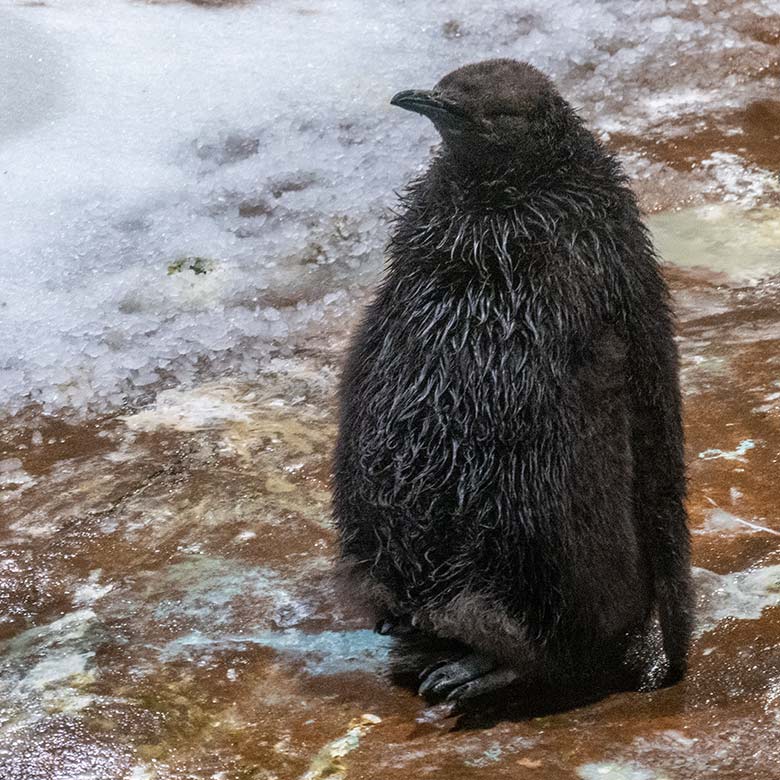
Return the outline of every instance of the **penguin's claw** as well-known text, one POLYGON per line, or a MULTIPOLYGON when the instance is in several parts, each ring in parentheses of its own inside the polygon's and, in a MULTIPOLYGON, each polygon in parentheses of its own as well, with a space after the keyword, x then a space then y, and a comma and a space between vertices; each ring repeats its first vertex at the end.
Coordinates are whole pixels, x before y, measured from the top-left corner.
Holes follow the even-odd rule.
POLYGON ((446 697, 445 701, 453 705, 453 711, 459 711, 468 700, 487 694, 492 693, 503 688, 516 680, 519 675, 517 671, 508 667, 499 667, 457 687, 450 691, 446 697))
POLYGON ((443 663, 431 665, 421 674, 422 682, 418 690, 419 695, 442 696, 491 672, 496 665, 494 660, 485 656, 477 654, 470 654, 458 660, 448 660, 443 663))
POLYGON ((459 656, 455 658, 442 658, 426 666, 419 674, 418 679, 422 681, 424 680, 437 670, 449 664, 455 663, 463 657, 459 656))
POLYGON ((409 616, 391 616, 377 621, 374 629, 375 633, 385 636, 406 637, 416 633, 418 630, 412 624, 409 616))

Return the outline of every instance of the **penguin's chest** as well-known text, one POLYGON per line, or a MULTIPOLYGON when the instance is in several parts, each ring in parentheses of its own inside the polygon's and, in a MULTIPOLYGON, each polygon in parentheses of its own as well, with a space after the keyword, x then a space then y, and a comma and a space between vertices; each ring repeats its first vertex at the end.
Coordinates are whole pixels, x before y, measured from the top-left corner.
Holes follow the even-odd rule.
POLYGON ((562 414, 562 394, 565 388, 566 336, 522 302, 502 299, 479 302, 462 298, 420 308, 397 321, 384 333, 366 397, 362 453, 375 480, 393 491, 393 500, 427 505, 430 500, 448 500, 461 507, 468 495, 489 486, 494 476, 518 469, 523 449, 545 429, 544 418, 562 414))
POLYGON ((565 382, 571 338, 554 319, 522 297, 505 295, 473 301, 464 296, 443 303, 427 312, 428 316, 411 316, 404 325, 399 352, 390 359, 392 392, 397 402, 386 411, 400 421, 425 427, 435 421, 440 430, 467 441, 500 438, 509 426, 513 430, 531 415, 540 413, 540 404, 548 403, 565 382))

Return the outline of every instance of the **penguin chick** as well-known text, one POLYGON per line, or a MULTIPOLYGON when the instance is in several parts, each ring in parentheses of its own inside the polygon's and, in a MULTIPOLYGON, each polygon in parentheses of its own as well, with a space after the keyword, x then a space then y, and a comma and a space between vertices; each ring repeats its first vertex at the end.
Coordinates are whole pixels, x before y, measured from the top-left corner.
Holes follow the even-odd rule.
POLYGON ((643 656, 634 686, 648 688, 678 681, 684 674, 692 620, 689 536, 684 505, 685 481, 677 352, 668 293, 649 237, 619 164, 598 142, 547 77, 528 64, 502 59, 467 65, 445 76, 433 89, 397 93, 390 103, 431 119, 443 141, 426 172, 406 188, 389 243, 387 273, 352 340, 340 387, 340 425, 333 472, 333 510, 340 541, 341 570, 373 609, 381 633, 420 631, 466 644, 469 654, 437 663, 422 673, 421 693, 462 702, 510 683, 567 685, 587 678, 616 676, 636 654, 637 639, 660 623, 664 656, 643 656))

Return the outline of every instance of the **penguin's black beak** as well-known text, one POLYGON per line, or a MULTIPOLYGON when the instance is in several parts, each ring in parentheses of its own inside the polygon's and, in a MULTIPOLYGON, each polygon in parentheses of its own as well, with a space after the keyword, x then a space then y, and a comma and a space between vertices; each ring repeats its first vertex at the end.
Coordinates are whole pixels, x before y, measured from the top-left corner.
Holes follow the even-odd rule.
POLYGON ((404 90, 393 96, 390 103, 401 108, 421 114, 430 118, 439 118, 452 113, 453 105, 450 101, 443 99, 441 95, 434 91, 428 90, 404 90))

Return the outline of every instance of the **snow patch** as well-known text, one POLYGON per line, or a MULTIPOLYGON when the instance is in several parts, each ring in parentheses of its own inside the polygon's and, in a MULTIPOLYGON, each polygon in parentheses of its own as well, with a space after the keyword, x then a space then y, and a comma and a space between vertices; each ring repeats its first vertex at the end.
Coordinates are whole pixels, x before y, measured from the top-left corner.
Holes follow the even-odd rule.
POLYGON ((176 389, 159 392, 154 405, 135 414, 120 417, 131 431, 146 432, 167 428, 185 432, 190 432, 223 426, 227 423, 236 422, 247 422, 250 418, 245 406, 234 399, 230 388, 209 386, 187 391, 176 389))
POLYGON ((77 712, 92 703, 95 697, 83 691, 84 685, 94 680, 90 666, 95 654, 93 633, 97 625, 97 617, 93 610, 85 608, 70 613, 48 624, 28 629, 5 643, 3 648, 4 666, 0 679, 0 693, 7 707, 19 712, 18 725, 33 723, 54 711, 65 712, 77 712))
POLYGON ((703 568, 694 568, 698 602, 696 634, 701 635, 712 629, 721 621, 729 618, 742 619, 759 619, 764 608, 780 604, 780 564, 764 567, 752 568, 739 572, 721 575, 703 568))
POLYGON ((98 569, 91 572, 87 581, 77 586, 74 592, 74 602, 80 606, 87 606, 93 604, 113 590, 115 584, 109 583, 101 586, 99 582, 103 570, 98 569))
POLYGON ((742 440, 739 444, 733 451, 726 451, 714 448, 703 451, 698 454, 699 458, 705 460, 722 459, 743 462, 747 462, 746 453, 755 448, 756 444, 753 440, 742 440))
POLYGON ((668 776, 632 762, 611 762, 597 762, 586 764, 578 768, 577 775, 584 780, 668 780, 668 776))
MULTIPOLYGON (((455 66, 494 55, 526 59, 549 73, 596 129, 640 133, 670 119, 695 121, 711 106, 743 105, 768 93, 764 78, 747 79, 735 64, 766 56, 764 45, 752 39, 743 22, 754 13, 772 17, 772 4, 755 0, 719 15, 704 6, 653 0, 631 5, 619 0, 528 0, 520 10, 500 0, 410 3, 324 0, 310 13, 281 0, 236 5, 209 12, 192 4, 52 0, 34 7, 5 5, 0 11, 0 89, 5 105, 0 117, 0 234, 4 243, 0 255, 0 403, 10 414, 34 401, 46 411, 106 409, 148 394, 166 382, 190 385, 207 370, 253 375, 274 355, 343 318, 381 269, 387 214, 397 188, 422 164, 437 136, 430 124, 391 109, 387 99, 398 89, 429 86, 455 66)), ((740 161, 712 156, 725 188, 750 191, 757 172, 737 170, 740 161)))

